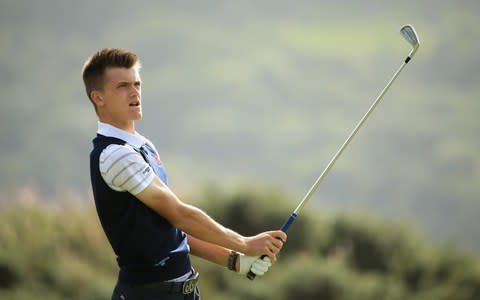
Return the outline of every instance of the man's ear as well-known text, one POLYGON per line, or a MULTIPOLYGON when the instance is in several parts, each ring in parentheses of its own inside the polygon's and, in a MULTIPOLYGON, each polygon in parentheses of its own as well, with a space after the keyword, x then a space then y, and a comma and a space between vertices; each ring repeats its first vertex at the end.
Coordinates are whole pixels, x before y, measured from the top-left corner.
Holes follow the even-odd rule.
POLYGON ((97 107, 105 105, 104 104, 103 97, 101 92, 97 90, 93 90, 90 95, 92 100, 95 104, 97 107))

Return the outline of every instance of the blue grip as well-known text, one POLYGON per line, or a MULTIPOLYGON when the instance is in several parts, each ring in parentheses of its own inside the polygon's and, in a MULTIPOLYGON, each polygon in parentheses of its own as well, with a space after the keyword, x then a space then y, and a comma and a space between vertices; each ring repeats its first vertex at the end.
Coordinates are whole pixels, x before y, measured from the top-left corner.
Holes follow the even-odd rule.
MULTIPOLYGON (((296 219, 297 215, 294 211, 281 227, 280 230, 286 233, 289 228, 296 219)), ((251 280, 254 280, 256 276, 257 275, 250 270, 247 275, 247 278, 251 280)), ((261 258, 262 259, 268 255, 262 255, 261 258)))
POLYGON ((296 219, 297 215, 296 213, 292 213, 290 216, 281 227, 280 230, 284 232, 288 232, 287 231, 292 224, 296 219))

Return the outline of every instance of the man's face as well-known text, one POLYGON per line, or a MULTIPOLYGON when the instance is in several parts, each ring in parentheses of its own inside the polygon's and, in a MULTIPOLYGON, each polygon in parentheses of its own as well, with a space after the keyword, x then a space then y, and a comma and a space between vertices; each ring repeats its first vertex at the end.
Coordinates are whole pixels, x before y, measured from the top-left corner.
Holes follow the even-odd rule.
POLYGON ((124 126, 142 118, 141 97, 141 81, 138 68, 107 68, 105 72, 103 90, 98 92, 101 100, 99 109, 101 109, 105 120, 121 128, 124 126))

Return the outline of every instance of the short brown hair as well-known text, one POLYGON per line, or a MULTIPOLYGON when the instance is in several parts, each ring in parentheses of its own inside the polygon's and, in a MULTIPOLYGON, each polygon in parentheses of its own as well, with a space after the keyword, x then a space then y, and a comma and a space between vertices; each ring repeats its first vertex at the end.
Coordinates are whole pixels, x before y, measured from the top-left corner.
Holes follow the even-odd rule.
POLYGON ((94 90, 99 90, 103 89, 105 70, 110 67, 120 67, 129 69, 135 66, 139 68, 140 64, 138 57, 135 53, 123 49, 115 48, 105 48, 94 53, 85 63, 82 69, 82 75, 87 95, 92 102, 91 93, 94 90))

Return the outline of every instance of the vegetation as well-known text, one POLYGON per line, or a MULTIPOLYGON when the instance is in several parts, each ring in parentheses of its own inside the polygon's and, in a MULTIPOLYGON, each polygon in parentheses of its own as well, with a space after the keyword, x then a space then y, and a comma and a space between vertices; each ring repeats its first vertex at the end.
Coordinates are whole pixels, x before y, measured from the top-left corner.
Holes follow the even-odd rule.
MULTIPOLYGON (((467 255, 448 245, 435 245, 427 243, 414 229, 404 225, 361 215, 328 215, 309 208, 291 228, 288 241, 279 260, 266 275, 252 282, 216 265, 194 258, 194 264, 201 274, 200 285, 204 299, 214 300, 233 299, 292 299, 359 300, 382 299, 445 300, 450 299, 463 300, 480 298, 480 257, 467 255)), ((100 228, 94 209, 90 204, 86 206, 67 199, 48 206, 45 200, 33 195, 27 200, 17 199, 17 204, 2 204, 0 212, 0 298, 5 300, 62 299, 109 299, 115 281, 116 269, 114 256, 100 228)), ((211 187, 192 201, 222 223, 244 234, 257 233, 281 224, 288 215, 291 208, 282 193, 265 188, 250 188, 228 192, 211 187)))

